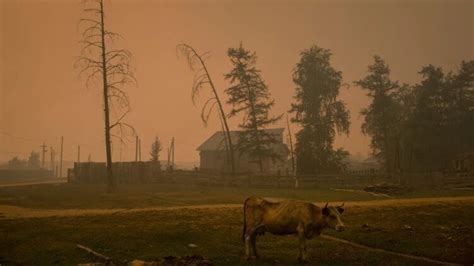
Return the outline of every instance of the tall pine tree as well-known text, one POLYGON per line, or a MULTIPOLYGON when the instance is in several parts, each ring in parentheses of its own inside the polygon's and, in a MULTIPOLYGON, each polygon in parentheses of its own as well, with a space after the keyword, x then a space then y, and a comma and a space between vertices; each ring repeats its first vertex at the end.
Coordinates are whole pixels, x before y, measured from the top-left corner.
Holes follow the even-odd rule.
POLYGON ((397 100, 397 95, 400 89, 398 82, 390 80, 390 68, 381 57, 376 55, 374 58, 374 63, 368 67, 369 74, 363 79, 354 82, 355 84, 368 91, 367 95, 372 101, 368 107, 363 109, 361 113, 364 117, 364 122, 362 126, 363 133, 372 137, 371 146, 374 154, 379 161, 383 163, 385 171, 390 175, 398 172, 400 169, 399 150, 400 152, 400 141, 402 114, 401 102, 397 100))
POLYGON ((231 81, 231 86, 226 91, 229 97, 227 102, 233 106, 229 116, 235 116, 239 114, 243 114, 243 122, 238 125, 242 130, 237 145, 240 154, 244 153, 250 157, 253 162, 257 163, 261 172, 264 172, 264 160, 269 158, 273 160, 280 159, 270 145, 276 142, 275 137, 263 130, 268 126, 278 121, 282 116, 270 116, 269 112, 274 104, 274 100, 270 98, 267 86, 261 76, 261 71, 256 68, 256 63, 257 57, 255 52, 244 49, 241 42, 239 48, 232 48, 228 49, 228 55, 234 68, 229 73, 225 75, 225 79, 231 81))
POLYGON ((158 137, 157 135, 151 146, 150 157, 150 161, 155 162, 159 162, 160 153, 162 149, 161 143, 158 137))

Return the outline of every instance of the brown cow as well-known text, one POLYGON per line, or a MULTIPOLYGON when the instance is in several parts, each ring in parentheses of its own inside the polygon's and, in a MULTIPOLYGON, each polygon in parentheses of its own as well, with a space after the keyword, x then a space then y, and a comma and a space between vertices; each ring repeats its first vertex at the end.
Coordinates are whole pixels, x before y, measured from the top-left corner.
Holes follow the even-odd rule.
POLYGON ((244 217, 243 240, 245 244, 245 251, 247 259, 258 258, 256 246, 256 239, 257 235, 263 235, 266 231, 276 235, 298 235, 299 243, 299 253, 298 260, 302 261, 306 261, 306 245, 305 240, 321 234, 323 228, 331 228, 339 231, 343 231, 345 227, 340 218, 344 210, 343 205, 335 207, 327 205, 322 209, 311 203, 291 200, 287 200, 279 202, 272 202, 260 197, 250 197, 244 201, 244 217))

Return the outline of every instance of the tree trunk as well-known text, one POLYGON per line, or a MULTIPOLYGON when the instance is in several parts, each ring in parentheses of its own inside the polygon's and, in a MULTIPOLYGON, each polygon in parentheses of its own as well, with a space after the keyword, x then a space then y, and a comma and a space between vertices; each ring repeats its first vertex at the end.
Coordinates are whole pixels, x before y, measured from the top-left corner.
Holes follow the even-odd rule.
POLYGON ((229 155, 231 162, 231 174, 234 175, 235 175, 235 170, 236 172, 235 165, 234 156, 232 140, 231 139, 230 131, 225 116, 222 106, 219 99, 217 98, 216 97, 217 100, 224 125, 226 133, 228 145, 229 155))
POLYGON ((296 174, 296 170, 295 159, 294 154, 295 156, 293 145, 292 136, 289 123, 288 116, 286 117, 287 123, 287 127, 289 138, 290 150, 292 166, 292 174, 295 182, 294 186, 296 187, 294 188, 298 188, 298 182, 296 174))
POLYGON ((102 52, 101 54, 102 66, 103 88, 104 113, 105 131, 105 140, 106 154, 107 180, 107 192, 110 193, 115 189, 115 181, 113 175, 112 164, 111 141, 110 128, 109 101, 108 83, 107 78, 106 54, 105 33, 104 15, 103 0, 100 1, 101 23, 101 48, 102 52))
POLYGON ((191 51, 194 56, 198 59, 204 71, 215 98, 218 105, 219 111, 221 118, 221 123, 225 131, 225 139, 228 145, 228 156, 231 161, 231 174, 234 175, 235 173, 235 165, 233 148, 232 141, 229 128, 227 122, 226 115, 223 109, 222 104, 216 90, 203 59, 201 57, 194 48, 186 44, 182 44, 177 46, 183 46, 187 50, 191 51))
MULTIPOLYGON (((229 155, 231 162, 231 174, 234 175, 235 173, 235 165, 233 147, 232 141, 225 113, 222 106, 220 99, 218 96, 217 92, 211 79, 206 66, 205 66, 204 62, 200 56, 198 56, 199 59, 206 73, 206 74, 209 78, 209 83, 212 89, 218 105, 220 114, 224 125, 225 130, 226 140, 228 143, 229 151, 229 155)), ((193 48, 194 53, 197 55, 197 53, 196 53, 193 48)))
POLYGON ((259 136, 256 114, 255 107, 255 100, 249 85, 247 84, 246 83, 250 103, 252 120, 253 120, 255 137, 256 138, 257 146, 256 148, 258 153, 258 161, 260 173, 264 173, 263 164, 263 160, 261 152, 261 144, 259 136))

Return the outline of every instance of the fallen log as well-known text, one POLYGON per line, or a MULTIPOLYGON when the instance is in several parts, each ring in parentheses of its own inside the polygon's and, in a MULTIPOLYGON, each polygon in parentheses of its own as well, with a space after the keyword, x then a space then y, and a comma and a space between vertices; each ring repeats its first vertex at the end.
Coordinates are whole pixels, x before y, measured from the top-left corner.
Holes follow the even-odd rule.
POLYGON ((81 249, 93 255, 106 261, 109 266, 112 258, 106 256, 91 249, 82 245, 78 244, 77 243, 77 248, 81 249))

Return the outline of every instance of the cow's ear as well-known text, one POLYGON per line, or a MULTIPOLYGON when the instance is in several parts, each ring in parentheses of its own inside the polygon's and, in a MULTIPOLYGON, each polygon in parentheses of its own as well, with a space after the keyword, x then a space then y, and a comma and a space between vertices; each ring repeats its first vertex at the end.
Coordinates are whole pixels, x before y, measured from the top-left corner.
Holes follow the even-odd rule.
POLYGON ((344 208, 342 206, 338 206, 337 209, 340 214, 342 214, 344 212, 344 208))
POLYGON ((326 216, 330 215, 329 214, 328 204, 327 202, 325 206, 322 210, 322 214, 326 216))

